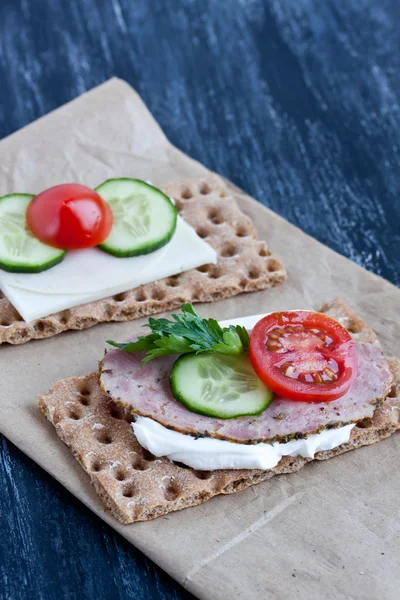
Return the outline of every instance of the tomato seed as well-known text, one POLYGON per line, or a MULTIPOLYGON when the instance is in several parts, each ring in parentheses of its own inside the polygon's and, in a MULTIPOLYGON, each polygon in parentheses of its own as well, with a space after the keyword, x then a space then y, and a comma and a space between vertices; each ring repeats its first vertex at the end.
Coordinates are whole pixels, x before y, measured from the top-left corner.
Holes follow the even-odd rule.
POLYGON ((338 379, 335 373, 329 368, 328 367, 324 369, 324 371, 325 375, 332 380, 338 379))
POLYGON ((280 343, 276 341, 272 340, 270 342, 270 339, 267 343, 267 349, 271 351, 276 351, 282 347, 280 343))
POLYGON ((296 378, 294 366, 290 366, 286 369, 285 374, 286 376, 292 378, 296 378))
POLYGON ((291 363, 290 362, 286 362, 280 365, 280 370, 283 372, 285 372, 290 365, 291 367, 291 363))

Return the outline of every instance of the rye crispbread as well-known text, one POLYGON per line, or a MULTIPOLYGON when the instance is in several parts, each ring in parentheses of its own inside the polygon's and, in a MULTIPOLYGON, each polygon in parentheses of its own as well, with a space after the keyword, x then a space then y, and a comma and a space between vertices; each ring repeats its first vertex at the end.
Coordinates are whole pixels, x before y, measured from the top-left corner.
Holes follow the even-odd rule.
POLYGON ((161 188, 175 200, 178 210, 183 219, 193 227, 199 235, 217 251, 218 261, 216 265, 205 265, 178 275, 147 284, 125 293, 121 293, 105 299, 85 304, 27 323, 23 320, 7 298, 0 293, 0 343, 21 344, 29 341, 53 336, 67 330, 82 330, 106 321, 126 321, 153 314, 171 310, 178 307, 184 302, 210 302, 224 299, 241 293, 262 290, 277 285, 286 279, 286 271, 278 257, 270 252, 266 242, 257 239, 257 233, 251 219, 241 211, 229 190, 218 176, 211 176, 206 179, 185 181, 167 184, 161 188))
MULTIPOLYGON (((284 457, 274 469, 268 471, 252 470, 221 470, 213 472, 198 471, 173 463, 166 459, 156 459, 140 446, 133 433, 131 426, 132 417, 128 411, 112 402, 100 389, 98 372, 94 372, 82 377, 74 377, 60 381, 46 394, 39 397, 38 404, 41 411, 55 427, 57 433, 90 477, 97 493, 106 507, 123 524, 152 519, 170 512, 201 504, 215 495, 234 493, 279 474, 295 472, 313 459, 298 457, 284 457)), ((320 452, 315 456, 315 460, 323 460, 362 446, 375 443, 391 435, 400 428, 400 358, 388 358, 393 377, 393 385, 386 400, 375 412, 373 419, 359 423, 352 431, 350 441, 333 450, 320 452)), ((356 339, 369 343, 379 344, 375 334, 340 298, 322 307, 324 311, 343 323, 356 339)))

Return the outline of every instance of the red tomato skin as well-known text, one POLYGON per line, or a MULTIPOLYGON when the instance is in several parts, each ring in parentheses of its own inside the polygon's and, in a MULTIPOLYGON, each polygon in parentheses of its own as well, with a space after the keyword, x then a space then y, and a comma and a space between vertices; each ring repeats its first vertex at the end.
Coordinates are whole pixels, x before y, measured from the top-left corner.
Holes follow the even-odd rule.
POLYGON ((62 249, 70 250, 88 248, 95 246, 103 242, 108 236, 112 228, 113 218, 110 207, 97 192, 83 185, 75 184, 63 184, 52 187, 38 194, 30 203, 27 210, 27 222, 34 235, 43 242, 51 246, 62 249))
POLYGON ((327 315, 308 311, 288 311, 267 315, 256 324, 251 333, 249 348, 249 358, 256 373, 263 383, 279 396, 295 401, 314 402, 330 402, 343 396, 348 390, 356 377, 358 363, 356 346, 350 335, 342 325, 327 315), (303 325, 309 328, 320 327, 329 334, 341 349, 340 353, 332 352, 332 356, 337 360, 341 371, 338 381, 330 384, 305 383, 286 376, 275 366, 271 357, 282 362, 283 355, 269 352, 266 347, 266 341, 268 332, 275 328, 294 324, 292 325, 303 325))

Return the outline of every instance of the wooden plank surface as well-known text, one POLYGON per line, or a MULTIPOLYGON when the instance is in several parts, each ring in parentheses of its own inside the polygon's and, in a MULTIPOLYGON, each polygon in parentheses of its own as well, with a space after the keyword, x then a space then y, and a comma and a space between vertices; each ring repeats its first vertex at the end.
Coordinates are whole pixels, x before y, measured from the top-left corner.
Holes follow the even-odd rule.
MULTIPOLYGON (((370 270, 400 285, 400 37, 398 33, 400 6, 397 0, 218 0, 0 0, 0 139, 115 74, 135 86, 172 142, 199 161, 228 178, 306 232, 370 270)), ((191 596, 129 545, 3 438, 0 453, 0 600, 136 598, 185 599, 191 596)))

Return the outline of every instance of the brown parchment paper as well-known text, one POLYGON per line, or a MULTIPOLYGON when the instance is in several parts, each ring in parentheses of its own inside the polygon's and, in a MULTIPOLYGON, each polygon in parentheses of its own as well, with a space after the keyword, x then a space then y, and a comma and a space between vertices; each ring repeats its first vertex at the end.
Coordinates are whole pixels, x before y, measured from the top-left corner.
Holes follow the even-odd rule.
MULTIPOLYGON (((0 347, 1 390, 0 401, 0 431, 97 514, 201 599, 330 598, 398 598, 399 568, 400 479, 399 475, 400 435, 395 435, 384 442, 320 463, 312 463, 297 474, 281 476, 231 497, 218 497, 201 506, 149 522, 123 526, 105 513, 81 468, 36 408, 36 394, 46 391, 59 379, 92 371, 103 353, 104 339, 125 337, 142 325, 144 320, 128 323, 109 323, 81 332, 72 332, 21 346, 0 347)), ((111 176, 136 176, 160 184, 179 178, 205 176, 208 170, 171 146, 139 97, 126 83, 113 79, 0 142, 0 195, 14 191, 35 192, 60 182, 77 181, 94 186, 111 176)), ((400 291, 388 282, 364 270, 325 247, 237 190, 240 207, 255 221, 259 234, 282 259, 288 270, 288 282, 276 288, 201 307, 203 314, 223 319, 282 308, 312 308, 341 294, 377 332, 387 353, 400 355, 400 291)))

